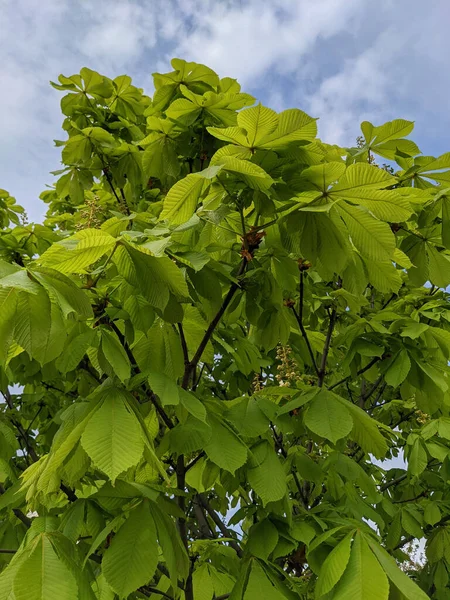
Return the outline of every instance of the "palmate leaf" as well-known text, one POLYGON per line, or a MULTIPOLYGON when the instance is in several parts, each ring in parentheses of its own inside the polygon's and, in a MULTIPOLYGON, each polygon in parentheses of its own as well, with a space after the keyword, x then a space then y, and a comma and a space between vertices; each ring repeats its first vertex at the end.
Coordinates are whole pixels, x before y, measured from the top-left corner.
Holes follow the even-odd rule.
POLYGON ((103 328, 101 330, 101 348, 106 359, 112 368, 114 374, 123 382, 129 378, 131 373, 131 367, 129 359, 122 345, 115 334, 103 328))
POLYGON ((413 156, 421 152, 414 142, 403 138, 411 133, 414 127, 414 122, 408 121, 401 119, 397 119, 378 126, 374 126, 369 122, 365 121, 360 125, 365 139, 366 145, 360 152, 365 152, 370 151, 390 160, 394 160, 398 154, 413 156))
POLYGON ((249 563, 247 568, 245 574, 235 587, 230 596, 230 600, 259 600, 265 598, 272 600, 286 600, 286 596, 278 589, 267 575, 260 563, 257 559, 252 559, 249 563))
POLYGON ((242 160, 234 156, 227 157, 223 156, 220 160, 216 159, 215 165, 222 165, 223 171, 233 174, 236 178, 245 182, 250 188, 263 191, 268 190, 273 183, 272 178, 259 166, 246 160, 242 160))
POLYGON ((300 110, 296 109, 288 109, 278 114, 278 121, 275 125, 275 120, 271 110, 261 106, 243 110, 239 115, 237 123, 244 123, 250 130, 249 134, 244 126, 227 128, 207 127, 209 133, 221 140, 248 148, 257 149, 280 150, 294 142, 314 139, 317 133, 316 120, 310 117, 300 110), (248 117, 244 114, 248 111, 252 111, 248 117))
POLYGON ((92 460, 93 464, 105 473, 113 482, 122 473, 139 462, 144 450, 144 443, 141 432, 141 427, 134 414, 129 408, 126 393, 120 389, 111 387, 105 389, 99 401, 100 405, 96 412, 90 420, 83 433, 81 439, 82 446, 92 460))
POLYGON ((78 319, 92 317, 92 308, 86 293, 82 290, 70 279, 57 270, 41 267, 33 269, 32 274, 35 279, 45 288, 51 300, 58 304, 65 317, 75 312, 78 319))
POLYGON ((328 192, 329 198, 333 200, 344 199, 349 202, 363 205, 378 218, 387 221, 402 222, 411 215, 412 210, 407 200, 395 190, 384 189, 396 183, 396 178, 385 171, 370 164, 358 163, 349 166, 337 183, 328 192))
POLYGON ((167 220, 174 225, 183 223, 189 220, 196 210, 199 200, 203 193, 206 189, 209 181, 219 173, 221 169, 221 165, 216 165, 208 168, 201 172, 187 175, 185 178, 177 182, 169 191, 164 201, 164 205, 160 216, 160 220, 167 220))
POLYGON ((149 582, 155 572, 158 561, 156 530, 155 524, 150 512, 149 501, 143 500, 138 506, 131 511, 125 522, 114 537, 110 547, 105 553, 102 563, 102 570, 108 584, 118 595, 120 599, 127 598, 130 593, 149 582))

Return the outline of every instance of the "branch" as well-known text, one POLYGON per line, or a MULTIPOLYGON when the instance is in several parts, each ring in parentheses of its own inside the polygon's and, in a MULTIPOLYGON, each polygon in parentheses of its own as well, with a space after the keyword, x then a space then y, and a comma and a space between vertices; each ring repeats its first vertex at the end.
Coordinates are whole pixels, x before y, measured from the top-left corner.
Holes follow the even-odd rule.
POLYGON ((309 341, 306 330, 302 322, 302 319, 295 309, 295 306, 290 306, 290 307, 296 319, 303 337, 307 346, 308 351, 315 371, 318 377, 320 378, 320 372, 317 366, 312 348, 309 341))
MULTIPOLYGON (((28 528, 31 526, 31 519, 26 516, 20 509, 14 508, 13 507, 12 511, 15 516, 28 528)), ((0 495, 5 493, 5 489, 1 483, 0 486, 0 495)))
POLYGON ((323 385, 326 372, 326 366, 328 355, 330 348, 332 335, 336 320, 336 309, 333 309, 330 315, 329 325, 324 346, 319 372, 318 387, 322 387, 323 385))
POLYGON ((173 596, 170 595, 152 586, 143 586, 137 590, 147 597, 149 597, 153 594, 158 594, 170 600, 174 600, 173 596))
POLYGON ((127 215, 129 216, 130 212, 123 193, 123 190, 121 190, 124 202, 121 201, 113 184, 112 176, 109 170, 109 167, 105 164, 99 153, 103 166, 103 172, 108 182, 112 192, 118 202, 119 206, 123 206, 127 215))
POLYGON ((177 323, 178 330, 179 332, 182 349, 183 353, 184 361, 185 366, 189 364, 189 358, 188 349, 182 323, 177 323))
MULTIPOLYGON (((292 468, 291 471, 303 505, 306 510, 308 507, 308 502, 305 496, 301 485, 296 472, 292 468)), ((284 458, 286 459, 288 455, 284 447, 281 437, 281 434, 279 437, 278 435, 273 424, 274 423, 269 423, 273 433, 275 443, 281 452, 284 458)))
POLYGON ((220 531, 225 538, 231 538, 229 544, 236 552, 239 558, 242 558, 243 552, 237 542, 232 539, 233 537, 229 529, 227 528, 218 515, 211 506, 208 501, 203 494, 198 494, 197 497, 200 503, 205 509, 209 514, 214 522, 217 526, 220 531))
MULTIPOLYGON (((356 376, 358 376, 362 374, 368 370, 382 358, 378 357, 374 357, 366 366, 362 368, 357 371, 356 376)), ((352 376, 353 375, 349 375, 330 386, 328 386, 328 390, 332 390, 337 387, 343 383, 347 382, 352 376)))
MULTIPOLYGON (((111 327, 116 334, 125 351, 130 362, 134 369, 137 374, 141 373, 140 369, 133 354, 133 353, 125 339, 125 338, 118 328, 116 324, 111 320, 109 323, 111 327)), ((156 395, 148 385, 147 391, 149 395, 149 399, 152 403, 163 421, 169 429, 173 429, 174 424, 169 417, 162 406, 160 405, 156 395)))
MULTIPOLYGON (((186 366, 183 378, 182 387, 187 390, 191 376, 195 369, 215 329, 225 312, 239 286, 239 282, 233 282, 220 308, 208 327, 201 341, 199 346, 192 359, 186 366)), ((243 274, 248 263, 248 259, 244 257, 240 266, 236 277, 238 278, 243 274)))
MULTIPOLYGON (((359 404, 360 408, 364 409, 365 402, 369 399, 376 390, 383 379, 383 376, 380 376, 369 389, 366 393, 363 387, 360 397, 359 404)), ((363 383, 365 383, 365 379, 362 379, 363 383)))
POLYGON ((409 474, 405 473, 396 478, 380 486, 380 492, 382 492, 386 490, 394 485, 396 485, 406 479, 408 475, 409 474))
POLYGON ((98 282, 105 271, 111 260, 118 246, 116 243, 112 251, 106 260, 102 268, 95 278, 93 282, 89 287, 89 289, 91 289, 95 288, 98 282))

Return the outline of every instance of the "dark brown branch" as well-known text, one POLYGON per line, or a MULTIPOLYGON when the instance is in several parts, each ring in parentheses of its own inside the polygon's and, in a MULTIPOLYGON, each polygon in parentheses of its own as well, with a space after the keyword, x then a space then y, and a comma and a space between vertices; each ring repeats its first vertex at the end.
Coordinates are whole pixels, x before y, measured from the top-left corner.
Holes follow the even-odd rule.
POLYGON ((409 474, 405 473, 396 478, 380 486, 380 492, 382 492, 386 490, 391 487, 400 483, 406 479, 408 475, 409 474))
MULTIPOLYGON (((111 327, 116 334, 127 355, 128 358, 136 373, 138 374, 141 372, 132 351, 129 346, 124 337, 117 326, 112 320, 109 323, 111 327)), ((171 430, 174 426, 174 424, 169 417, 162 406, 161 406, 155 393, 150 389, 152 388, 146 386, 149 399, 154 406, 159 415, 167 427, 171 430)))
MULTIPOLYGON (((382 358, 378 357, 374 357, 366 366, 362 368, 357 371, 356 376, 358 376, 362 374, 368 370, 382 358)), ((349 375, 335 383, 330 386, 328 386, 328 390, 332 390, 337 387, 343 383, 347 382, 352 376, 353 375, 349 375)))
POLYGON ((179 332, 182 349, 183 353, 184 361, 185 366, 189 364, 189 358, 188 349, 182 323, 177 323, 178 330, 179 332))
POLYGON ((330 316, 328 328, 320 365, 318 379, 318 387, 322 387, 324 382, 326 372, 326 368, 327 360, 331 344, 332 336, 336 320, 336 309, 332 309, 330 316))
POLYGON ((18 551, 17 550, 9 549, 0 549, 0 554, 14 554, 18 551))
MULTIPOLYGON (((369 399, 376 390, 382 381, 384 376, 380 376, 369 389, 366 393, 365 388, 362 388, 359 403, 360 408, 364 409, 365 402, 369 399)), ((365 381, 363 378, 363 383, 365 383, 365 381)))
POLYGON ((307 346, 308 351, 315 371, 318 377, 320 378, 320 372, 317 366, 312 348, 309 341, 306 330, 303 324, 302 320, 300 316, 296 311, 295 306, 290 306, 291 309, 296 319, 303 337, 307 346))
POLYGON ((201 504, 209 514, 223 536, 230 539, 229 544, 236 552, 239 558, 243 557, 243 552, 238 543, 234 541, 230 531, 222 521, 219 516, 214 510, 211 506, 206 498, 203 494, 198 494, 197 496, 201 504))
POLYGON ((138 591, 142 593, 144 595, 148 597, 149 597, 153 594, 157 594, 162 596, 170 600, 174 600, 172 596, 152 586, 142 586, 138 591))
MULTIPOLYGON (((308 508, 308 502, 305 496, 297 474, 294 469, 291 469, 291 472, 304 508, 308 508)), ((284 447, 281 435, 279 436, 276 431, 273 423, 269 423, 273 433, 275 443, 284 458, 286 459, 288 455, 284 447)))
MULTIPOLYGON (((186 390, 189 385, 189 383, 197 365, 215 329, 231 302, 235 293, 239 287, 239 282, 233 282, 220 308, 208 327, 192 359, 186 366, 183 378, 182 387, 186 390)), ((244 256, 240 266, 236 277, 239 278, 244 272, 248 262, 244 256)))
MULTIPOLYGON (((31 519, 26 516, 20 509, 14 508, 13 507, 12 511, 15 516, 28 528, 31 526, 31 519)), ((5 489, 1 483, 0 486, 0 495, 5 493, 5 489)))

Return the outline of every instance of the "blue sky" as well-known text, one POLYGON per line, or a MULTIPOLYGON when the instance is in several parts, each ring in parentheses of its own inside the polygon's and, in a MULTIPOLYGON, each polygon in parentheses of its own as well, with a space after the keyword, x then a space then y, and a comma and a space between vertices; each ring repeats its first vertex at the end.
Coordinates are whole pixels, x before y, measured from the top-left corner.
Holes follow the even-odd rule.
POLYGON ((450 54, 450 2, 445 0, 263 0, 59 0, 0 0, 0 130, 2 138, 0 149, 0 187, 8 190, 25 206, 32 220, 40 220, 46 209, 37 196, 52 179, 49 171, 59 168, 60 150, 53 147, 53 139, 62 137, 59 106, 60 94, 49 86, 48 81, 57 79, 59 73, 70 75, 86 65, 111 77, 126 73, 132 76, 135 84, 152 93, 152 72, 169 70, 170 58, 175 56, 208 64, 221 75, 237 77, 244 89, 278 111, 295 105, 319 119, 319 135, 329 143, 352 144, 359 133, 359 123, 367 118, 376 124, 398 117, 416 120, 416 129, 413 137, 425 154, 438 155, 450 149, 450 72, 448 61, 450 54))

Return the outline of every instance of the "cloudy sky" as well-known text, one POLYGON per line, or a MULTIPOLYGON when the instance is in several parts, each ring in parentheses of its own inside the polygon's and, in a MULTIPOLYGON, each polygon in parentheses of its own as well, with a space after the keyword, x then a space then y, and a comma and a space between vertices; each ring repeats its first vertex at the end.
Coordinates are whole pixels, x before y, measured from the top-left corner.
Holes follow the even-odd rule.
POLYGON ((424 153, 437 155, 450 149, 450 70, 447 65, 450 54, 450 1, 441 0, 252 0, 0 0, 0 187, 8 190, 26 207, 32 220, 41 219, 45 209, 37 195, 53 180, 49 171, 59 168, 59 149, 53 147, 53 139, 61 137, 60 93, 49 86, 49 80, 56 80, 59 73, 70 75, 86 66, 112 77, 125 73, 131 75, 136 85, 152 93, 152 71, 168 71, 170 59, 174 56, 208 64, 221 75, 238 78, 244 89, 275 110, 298 106, 319 120, 319 135, 327 142, 352 144, 359 131, 359 122, 367 119, 377 124, 398 117, 416 120, 415 140, 424 153))

